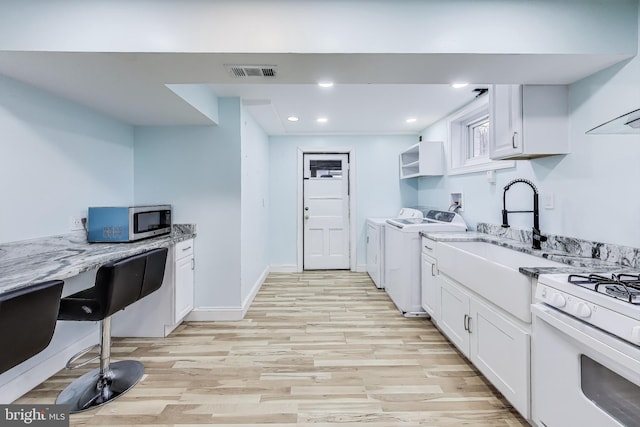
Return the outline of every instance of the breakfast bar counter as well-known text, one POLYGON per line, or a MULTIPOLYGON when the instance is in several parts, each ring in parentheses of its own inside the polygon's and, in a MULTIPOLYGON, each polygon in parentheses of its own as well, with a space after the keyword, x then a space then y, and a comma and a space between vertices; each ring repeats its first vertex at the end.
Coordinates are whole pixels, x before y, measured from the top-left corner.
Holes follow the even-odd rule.
POLYGON ((165 235, 129 243, 88 243, 85 231, 56 236, 0 244, 0 294, 16 289, 24 288, 39 282, 56 279, 63 280, 97 268, 105 263, 152 249, 171 246, 178 242, 190 239, 195 236, 195 226, 190 224, 174 224, 172 233, 165 235))

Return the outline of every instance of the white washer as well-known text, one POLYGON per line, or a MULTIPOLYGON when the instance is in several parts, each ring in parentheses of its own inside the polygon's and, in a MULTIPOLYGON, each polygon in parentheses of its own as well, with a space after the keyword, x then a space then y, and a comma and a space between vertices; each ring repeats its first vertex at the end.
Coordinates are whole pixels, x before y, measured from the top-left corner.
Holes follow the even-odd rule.
POLYGON ((421 305, 420 271, 421 243, 420 232, 438 232, 443 231, 464 232, 467 228, 465 221, 460 215, 454 212, 434 210, 427 210, 426 212, 420 211, 419 217, 415 212, 411 212, 415 216, 400 218, 388 219, 385 224, 385 255, 384 259, 385 271, 385 289, 398 309, 406 316, 427 316, 421 305))

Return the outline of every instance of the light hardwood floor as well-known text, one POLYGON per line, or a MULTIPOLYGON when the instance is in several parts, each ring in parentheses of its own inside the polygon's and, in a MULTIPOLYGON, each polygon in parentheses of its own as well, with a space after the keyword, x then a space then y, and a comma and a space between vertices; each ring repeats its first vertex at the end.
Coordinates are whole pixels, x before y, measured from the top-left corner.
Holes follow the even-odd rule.
MULTIPOLYGON (((71 416, 71 426, 127 425, 163 426, 214 425, 218 426, 321 427, 528 426, 501 396, 438 331, 427 319, 402 317, 384 291, 376 288, 365 273, 318 271, 299 274, 270 274, 243 321, 234 322, 187 322, 165 339, 113 339, 112 360, 139 359, 145 366, 145 377, 133 390, 101 408, 71 416)), ((58 373, 15 403, 52 403, 63 388, 84 371, 77 370, 58 373)))

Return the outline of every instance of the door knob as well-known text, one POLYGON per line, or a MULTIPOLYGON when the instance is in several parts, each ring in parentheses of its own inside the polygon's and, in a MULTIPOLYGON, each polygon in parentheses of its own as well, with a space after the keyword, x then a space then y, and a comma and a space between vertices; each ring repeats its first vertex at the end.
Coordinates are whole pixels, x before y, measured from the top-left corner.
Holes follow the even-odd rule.
POLYGON ((305 217, 305 220, 307 220, 309 219, 309 215, 305 215, 304 219, 305 217))

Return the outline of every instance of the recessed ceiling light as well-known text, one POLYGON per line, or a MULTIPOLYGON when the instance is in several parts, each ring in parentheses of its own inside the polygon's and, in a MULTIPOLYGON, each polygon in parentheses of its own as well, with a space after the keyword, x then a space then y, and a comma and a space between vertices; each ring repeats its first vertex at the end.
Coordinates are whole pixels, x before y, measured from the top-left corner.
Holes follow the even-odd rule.
POLYGON ((461 83, 455 83, 451 84, 452 87, 457 89, 459 88, 463 88, 469 85, 467 84, 469 83, 465 83, 459 82, 461 83))
POLYGON ((290 116, 286 119, 289 121, 293 122, 297 122, 299 119, 299 117, 295 116, 290 116))
POLYGON ((328 118, 324 117, 319 117, 318 119, 317 117, 317 122, 320 123, 324 123, 328 122, 328 118))
POLYGON ((329 88, 333 86, 334 84, 333 82, 327 81, 322 81, 324 82, 319 82, 318 85, 319 86, 323 88, 329 88))
POLYGON ((417 119, 415 118, 410 118, 406 119, 406 122, 409 123, 413 123, 417 121, 417 119))

